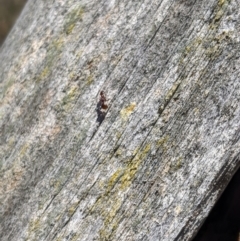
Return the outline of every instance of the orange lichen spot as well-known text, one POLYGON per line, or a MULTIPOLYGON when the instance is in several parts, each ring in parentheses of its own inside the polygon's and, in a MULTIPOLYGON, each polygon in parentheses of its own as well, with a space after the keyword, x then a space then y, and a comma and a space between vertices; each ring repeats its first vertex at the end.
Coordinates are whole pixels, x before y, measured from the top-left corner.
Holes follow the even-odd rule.
POLYGON ((134 102, 133 101, 130 105, 121 110, 120 114, 121 114, 122 119, 127 120, 131 114, 132 114, 136 107, 136 103, 134 102))

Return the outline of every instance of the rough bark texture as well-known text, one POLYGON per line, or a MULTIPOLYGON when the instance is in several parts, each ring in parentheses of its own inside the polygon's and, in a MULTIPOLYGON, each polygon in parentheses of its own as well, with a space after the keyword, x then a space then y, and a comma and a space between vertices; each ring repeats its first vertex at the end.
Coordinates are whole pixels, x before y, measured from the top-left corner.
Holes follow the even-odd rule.
POLYGON ((18 21, 0 50, 0 85, 1 89, 0 122, 1 129, 0 164, 0 231, 1 241, 81 241, 85 240, 148 241, 191 240, 239 165, 240 141, 240 94, 239 68, 240 64, 240 0, 143 0, 139 1, 119 0, 29 0, 18 21), (106 91, 108 108, 105 118, 100 126, 96 121, 97 117, 96 107, 101 89, 106 91))

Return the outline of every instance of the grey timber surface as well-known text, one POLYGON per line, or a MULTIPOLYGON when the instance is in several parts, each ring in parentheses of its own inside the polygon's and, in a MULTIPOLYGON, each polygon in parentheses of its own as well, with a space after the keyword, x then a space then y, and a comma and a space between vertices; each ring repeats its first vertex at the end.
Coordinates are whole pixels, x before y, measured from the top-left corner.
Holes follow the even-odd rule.
POLYGON ((1 241, 141 241, 180 241, 192 239, 240 164, 240 77, 240 0, 143 0, 139 1, 101 0, 29 0, 17 22, 0 50, 0 233, 1 241), (96 106, 102 89, 106 93, 108 109, 101 125, 97 122, 96 106))

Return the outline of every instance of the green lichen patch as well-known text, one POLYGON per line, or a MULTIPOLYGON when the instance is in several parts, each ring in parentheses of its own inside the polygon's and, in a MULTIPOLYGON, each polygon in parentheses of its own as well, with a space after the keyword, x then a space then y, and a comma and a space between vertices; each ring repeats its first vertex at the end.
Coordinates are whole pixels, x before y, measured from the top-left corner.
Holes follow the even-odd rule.
POLYGON ((215 9, 214 13, 215 13, 210 25, 211 30, 212 29, 216 29, 219 25, 219 23, 225 12, 227 6, 230 1, 231 0, 218 0, 218 2, 215 9))
POLYGON ((189 63, 189 59, 196 54, 202 53, 200 58, 197 58, 197 61, 200 62, 204 59, 204 60, 207 59, 214 60, 219 57, 226 46, 226 44, 228 44, 232 42, 232 38, 233 34, 231 31, 222 31, 221 33, 217 33, 217 28, 216 30, 217 25, 212 29, 210 25, 210 28, 209 33, 206 38, 202 38, 202 39, 198 38, 198 37, 190 42, 185 48, 181 57, 180 58, 179 63, 179 67, 182 67, 189 63))
POLYGON ((109 179, 108 183, 107 187, 108 185, 108 192, 113 189, 113 188, 117 182, 118 182, 120 178, 123 174, 123 170, 122 169, 118 169, 109 179))
POLYGON ((48 66, 46 66, 42 71, 39 76, 38 80, 41 80, 46 78, 50 72, 50 70, 48 66))
POLYGON ((141 164, 148 154, 151 148, 151 144, 147 144, 140 150, 138 148, 134 158, 128 162, 126 166, 118 169, 111 175, 107 182, 105 186, 105 192, 97 199, 95 203, 91 208, 90 213, 95 213, 101 216, 103 221, 103 227, 99 230, 100 240, 111 240, 111 237, 115 232, 118 227, 121 218, 118 214, 123 204, 124 199, 123 193, 127 191, 130 186, 135 178, 141 164))
POLYGON ((115 153, 115 157, 118 158, 123 154, 121 149, 119 147, 115 153))
POLYGON ((129 161, 125 170, 124 173, 120 179, 120 184, 121 182, 120 189, 124 191, 125 190, 131 185, 134 178, 135 177, 141 163, 149 152, 151 148, 151 146, 152 145, 148 144, 143 148, 143 150, 138 153, 137 154, 133 159, 134 160, 129 161))
POLYGON ((224 32, 224 34, 217 34, 221 20, 225 13, 230 0, 218 0, 217 4, 216 5, 214 10, 213 8, 213 15, 210 22, 209 27, 208 25, 209 30, 206 38, 201 38, 197 37, 191 41, 190 42, 184 49, 179 61, 179 66, 182 67, 187 63, 189 62, 189 58, 194 55, 200 51, 204 50, 204 52, 202 56, 202 58, 207 57, 211 59, 214 59, 218 57, 221 53, 223 49, 223 41, 225 41, 230 37, 228 33, 224 32), (197 51, 197 49, 200 45, 199 51, 197 51))
POLYGON ((106 240, 110 240, 110 238, 111 234, 115 231, 118 226, 119 220, 120 219, 116 217, 117 213, 119 210, 122 204, 123 200, 118 196, 117 196, 114 198, 116 199, 111 202, 109 202, 110 206, 109 210, 103 210, 102 214, 104 217, 104 226, 99 232, 101 241, 106 240))
POLYGON ((52 193, 54 193, 54 195, 58 194, 62 188, 69 176, 71 172, 71 168, 70 168, 67 166, 63 167, 61 167, 53 178, 49 181, 49 185, 52 190, 52 193))
POLYGON ((75 70, 74 70, 70 72, 68 76, 69 80, 69 82, 73 82, 78 80, 79 76, 79 73, 75 70))
POLYGON ((29 223, 28 229, 27 232, 28 235, 27 236, 26 241, 31 240, 33 240, 33 237, 31 236, 35 236, 39 234, 42 224, 39 218, 35 218, 37 219, 32 219, 29 223))
POLYGON ((70 216, 71 217, 75 212, 79 205, 80 201, 73 203, 68 209, 68 216, 70 216))
POLYGON ((176 81, 168 91, 165 97, 165 101, 169 102, 167 101, 171 100, 178 88, 181 83, 181 81, 176 81))
POLYGON ((58 61, 61 55, 64 42, 62 38, 60 38, 52 41, 49 45, 47 49, 47 53, 45 58, 43 62, 43 67, 42 69, 36 78, 36 81, 39 82, 41 81, 50 75, 54 68, 54 66, 58 61))
POLYGON ((30 147, 28 143, 25 143, 21 148, 19 152, 19 155, 21 158, 26 155, 26 154, 30 147))
POLYGON ((87 85, 91 85, 93 83, 94 79, 92 75, 89 75, 87 78, 87 85))
POLYGON ((78 95, 78 90, 79 90, 78 86, 71 86, 67 92, 67 93, 63 98, 61 104, 62 108, 66 111, 68 111, 69 110, 76 99, 76 98, 78 95))
POLYGON ((8 91, 14 84, 14 82, 15 82, 13 78, 12 78, 8 79, 8 80, 1 83, 0 84, 0 98, 1 96, 0 104, 2 99, 3 101, 3 98, 8 91))
POLYGON ((73 101, 75 96, 76 96, 77 91, 78 87, 76 86, 74 86, 70 88, 67 93, 62 100, 62 104, 65 105, 69 104, 68 103, 73 101))
POLYGON ((231 41, 232 36, 231 32, 229 32, 223 31, 223 32, 217 35, 209 37, 209 38, 204 41, 204 45, 208 47, 205 47, 205 53, 208 58, 213 59, 217 58, 221 53, 222 52, 225 45, 224 43, 231 41))
POLYGON ((167 135, 163 137, 156 142, 156 146, 157 148, 161 148, 164 152, 166 152, 168 148, 169 136, 167 135))
POLYGON ((180 66, 183 66, 186 61, 184 60, 188 59, 188 57, 192 55, 197 52, 196 51, 197 47, 201 44, 203 40, 200 38, 198 37, 196 38, 189 43, 183 50, 179 63, 180 63, 180 66))
POLYGON ((54 64, 59 57, 59 56, 62 51, 63 44, 64 42, 62 38, 60 38, 55 40, 49 45, 47 53, 47 55, 45 59, 46 66, 50 67, 49 68, 54 65, 54 64))
MULTIPOLYGON (((177 80, 171 87, 166 94, 164 98, 162 103, 161 104, 158 109, 158 114, 161 115, 166 108, 167 106, 170 102, 175 94, 181 83, 181 80, 177 80)), ((164 119, 166 119, 167 121, 168 117, 166 115, 164 119)))
POLYGON ((177 171, 182 168, 183 164, 183 159, 184 158, 180 157, 178 159, 171 163, 169 170, 170 175, 171 174, 177 171))
POLYGON ((71 34, 77 22, 82 20, 82 17, 84 12, 84 8, 81 6, 79 6, 75 8, 67 14, 64 26, 64 31, 67 35, 71 34))

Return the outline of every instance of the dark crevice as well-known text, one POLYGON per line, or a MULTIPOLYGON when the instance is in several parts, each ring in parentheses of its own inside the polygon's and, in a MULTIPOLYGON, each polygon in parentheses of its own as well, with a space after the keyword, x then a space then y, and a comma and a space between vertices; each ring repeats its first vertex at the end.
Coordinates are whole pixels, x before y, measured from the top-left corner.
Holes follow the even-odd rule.
MULTIPOLYGON (((234 176, 234 174, 240 167, 239 154, 233 157, 230 153, 232 152, 230 150, 226 155, 225 161, 223 162, 229 162, 230 158, 232 160, 230 165, 224 165, 219 172, 219 173, 210 188, 201 202, 192 213, 191 217, 187 222, 174 240, 175 241, 189 240, 190 241, 200 241, 198 240, 193 240, 194 237, 195 239, 196 231, 196 226, 200 227, 199 221, 195 218, 199 216, 208 205, 208 203, 211 197, 214 192, 218 192, 218 197, 219 197, 224 189, 230 181, 232 176, 234 176), (193 234, 189 237, 188 235, 189 233, 193 234)), ((213 241, 223 241, 221 240, 210 240, 213 241)), ((230 241, 232 240, 227 240, 230 241)))
POLYGON ((240 225, 240 168, 238 170, 230 182, 220 198, 210 213, 200 230, 197 234, 193 241, 239 241, 240 225))

